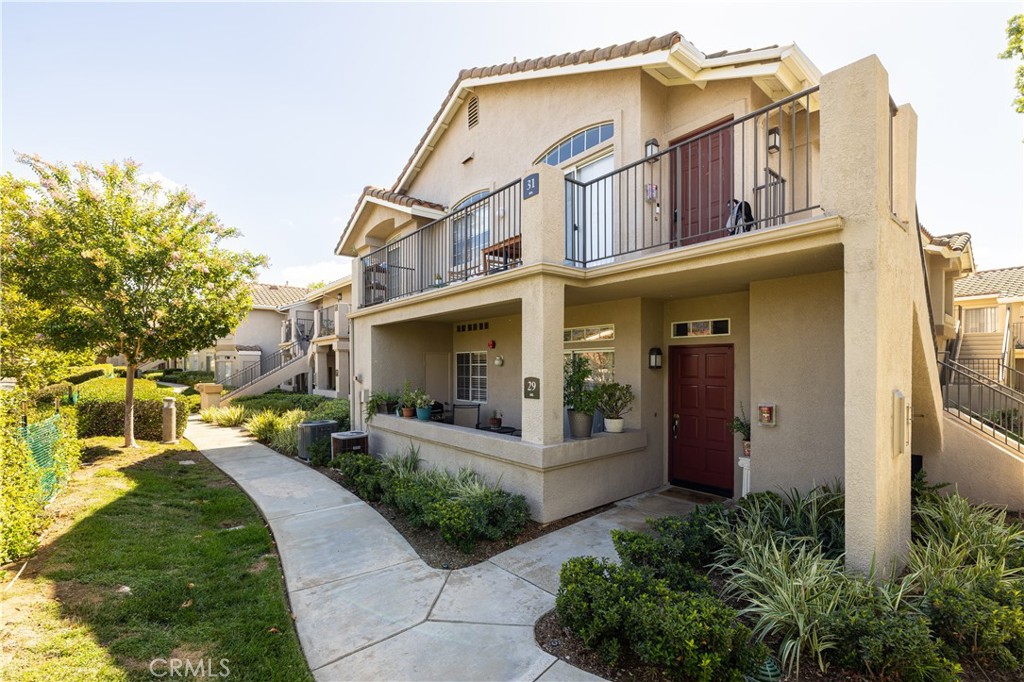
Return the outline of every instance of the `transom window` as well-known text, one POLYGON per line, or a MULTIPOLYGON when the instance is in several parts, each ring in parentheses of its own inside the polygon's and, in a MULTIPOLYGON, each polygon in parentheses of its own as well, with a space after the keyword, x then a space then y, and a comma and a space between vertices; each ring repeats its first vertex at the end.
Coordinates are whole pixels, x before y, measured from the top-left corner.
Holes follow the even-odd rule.
POLYGON ((457 393, 456 398, 461 401, 485 403, 487 399, 487 351, 456 352, 456 381, 457 393))
POLYGON ((606 141, 612 137, 614 132, 614 126, 611 122, 597 125, 570 136, 556 144, 538 159, 537 164, 542 162, 556 167, 573 157, 606 141))

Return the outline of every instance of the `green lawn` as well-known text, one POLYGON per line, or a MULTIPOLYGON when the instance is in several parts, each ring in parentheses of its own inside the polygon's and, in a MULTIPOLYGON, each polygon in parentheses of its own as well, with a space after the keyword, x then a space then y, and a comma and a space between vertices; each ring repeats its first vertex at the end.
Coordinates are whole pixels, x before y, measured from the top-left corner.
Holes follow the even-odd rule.
MULTIPOLYGON (((154 680, 150 667, 155 659, 181 659, 231 680, 308 680, 312 677, 302 655, 285 598, 281 571, 269 532, 249 499, 186 441, 172 447, 143 441, 141 450, 127 451, 117 448, 120 438, 94 438, 83 441, 85 465, 52 506, 53 522, 38 553, 12 587, 2 594, 4 627, 0 680, 154 680), (190 459, 197 463, 191 466, 178 463, 190 459)), ((152 669, 170 680, 166 664, 158 661, 152 669)), ((9 583, 19 564, 9 567, 3 583, 9 583)))

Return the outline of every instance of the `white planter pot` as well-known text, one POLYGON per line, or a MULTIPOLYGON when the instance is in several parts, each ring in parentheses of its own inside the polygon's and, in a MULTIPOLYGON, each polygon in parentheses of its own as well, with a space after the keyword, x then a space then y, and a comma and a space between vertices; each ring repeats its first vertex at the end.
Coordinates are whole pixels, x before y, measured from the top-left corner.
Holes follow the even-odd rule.
POLYGON ((606 432, 613 433, 623 433, 624 419, 620 418, 619 419, 605 418, 604 421, 604 428, 606 432))

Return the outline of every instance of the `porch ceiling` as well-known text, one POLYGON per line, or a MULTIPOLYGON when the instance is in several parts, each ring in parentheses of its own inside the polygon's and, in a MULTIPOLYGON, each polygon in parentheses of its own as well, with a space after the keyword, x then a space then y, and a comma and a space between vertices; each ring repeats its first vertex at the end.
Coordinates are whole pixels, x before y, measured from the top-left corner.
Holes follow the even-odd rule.
POLYGON ((565 293, 566 305, 577 305, 628 298, 644 298, 662 300, 690 298, 748 290, 751 282, 789 277, 843 269, 843 252, 841 244, 835 243, 811 248, 760 256, 754 256, 726 264, 717 263, 702 267, 690 266, 671 271, 640 266, 631 272, 628 278, 609 277, 607 283, 601 282, 597 271, 592 271, 587 285, 582 287, 567 285, 565 293))
POLYGON ((456 323, 488 318, 493 318, 519 315, 522 311, 519 299, 472 307, 460 308, 447 312, 419 315, 410 315, 394 323, 399 324, 405 322, 427 320, 431 322, 456 323))

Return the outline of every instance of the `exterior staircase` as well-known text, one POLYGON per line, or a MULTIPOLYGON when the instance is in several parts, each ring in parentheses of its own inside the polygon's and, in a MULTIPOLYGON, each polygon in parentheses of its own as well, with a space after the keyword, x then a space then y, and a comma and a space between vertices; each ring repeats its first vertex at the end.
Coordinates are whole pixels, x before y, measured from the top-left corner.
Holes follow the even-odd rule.
POLYGON ((226 378, 223 383, 230 391, 221 398, 221 404, 226 405, 235 399, 245 396, 261 394, 285 382, 306 371, 307 343, 293 342, 256 364, 226 378))

